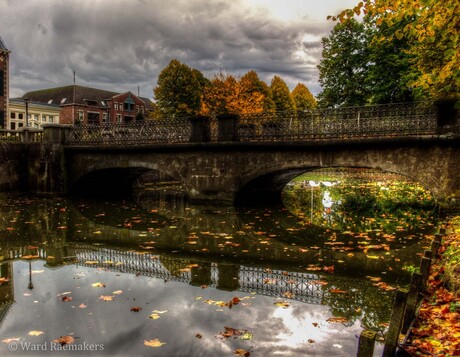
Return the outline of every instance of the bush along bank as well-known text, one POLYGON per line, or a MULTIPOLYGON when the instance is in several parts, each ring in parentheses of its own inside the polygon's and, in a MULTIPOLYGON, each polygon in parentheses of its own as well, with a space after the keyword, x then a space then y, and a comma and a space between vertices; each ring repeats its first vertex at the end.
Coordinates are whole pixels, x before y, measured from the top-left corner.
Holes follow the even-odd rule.
POLYGON ((401 355, 418 356, 436 356, 441 357, 460 356, 460 215, 449 219, 445 226, 446 232, 443 236, 442 243, 438 251, 438 256, 434 257, 427 283, 426 289, 423 293, 423 298, 416 318, 404 342, 400 347, 401 355))

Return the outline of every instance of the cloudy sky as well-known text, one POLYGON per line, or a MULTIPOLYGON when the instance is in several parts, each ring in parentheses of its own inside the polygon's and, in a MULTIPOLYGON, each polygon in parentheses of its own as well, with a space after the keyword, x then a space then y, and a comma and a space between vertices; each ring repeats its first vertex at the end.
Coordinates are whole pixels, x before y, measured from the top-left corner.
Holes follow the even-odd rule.
POLYGON ((22 96, 26 91, 72 84, 75 70, 77 84, 120 92, 129 91, 136 93, 139 85, 141 96, 152 98, 160 71, 174 58, 200 71, 209 78, 220 70, 225 70, 238 78, 253 69, 269 84, 274 75, 281 76, 292 90, 297 83, 305 83, 315 95, 320 91, 317 66, 321 56, 321 37, 328 36, 334 24, 325 17, 355 5, 358 0, 0 0, 0 35, 10 51, 10 97, 22 96))

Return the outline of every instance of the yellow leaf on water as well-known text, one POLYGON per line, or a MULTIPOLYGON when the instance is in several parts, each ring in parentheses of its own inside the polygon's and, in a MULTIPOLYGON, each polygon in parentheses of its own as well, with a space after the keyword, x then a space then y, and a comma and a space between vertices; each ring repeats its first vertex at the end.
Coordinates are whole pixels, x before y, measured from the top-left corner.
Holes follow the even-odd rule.
POLYGON ((377 256, 367 255, 367 258, 372 259, 379 259, 379 256, 377 256))
POLYGON ((154 314, 149 315, 149 318, 154 319, 154 320, 160 318, 160 315, 156 313, 152 313, 154 314))
POLYGON ((123 293, 123 291, 122 290, 118 290, 113 292, 112 293, 112 294, 119 295, 123 293))
POLYGON ((43 331, 39 331, 33 330, 34 331, 30 331, 28 334, 28 335, 33 336, 38 336, 42 334, 44 334, 44 332, 43 331))
POLYGON ((163 345, 167 343, 162 342, 157 338, 150 340, 144 340, 144 345, 155 348, 157 347, 161 347, 163 345))
POLYGON ((105 287, 105 284, 100 282, 95 283, 91 284, 93 288, 94 287, 105 287))

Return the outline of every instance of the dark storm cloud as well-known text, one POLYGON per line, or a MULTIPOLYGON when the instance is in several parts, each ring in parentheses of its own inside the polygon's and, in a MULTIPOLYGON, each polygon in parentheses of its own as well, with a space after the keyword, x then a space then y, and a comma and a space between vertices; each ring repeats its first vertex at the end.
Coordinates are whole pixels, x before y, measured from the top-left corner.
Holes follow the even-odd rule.
POLYGON ((73 82, 73 71, 76 71, 77 83, 117 91, 136 91, 139 84, 143 96, 151 97, 159 72, 174 58, 201 71, 208 77, 223 69, 238 77, 254 69, 268 84, 274 75, 280 75, 293 88, 297 82, 303 82, 314 92, 318 92, 316 65, 321 52, 320 37, 328 33, 331 24, 320 25, 303 22, 284 22, 274 19, 262 10, 251 9, 244 5, 244 1, 174 0, 111 0, 81 0, 77 1, 41 0, 9 1, 0 0, 0 34, 12 52, 11 58, 10 90, 13 95, 20 95, 29 90, 69 84, 73 82))

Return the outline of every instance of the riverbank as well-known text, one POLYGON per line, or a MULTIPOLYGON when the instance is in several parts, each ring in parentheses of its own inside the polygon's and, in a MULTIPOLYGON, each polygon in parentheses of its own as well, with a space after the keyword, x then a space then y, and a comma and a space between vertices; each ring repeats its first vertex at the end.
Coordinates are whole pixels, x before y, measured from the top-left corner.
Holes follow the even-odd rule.
POLYGON ((439 251, 439 257, 433 263, 428 282, 427 290, 422 303, 419 314, 411 331, 410 343, 404 348, 412 356, 460 356, 460 215, 449 220, 446 226, 447 231, 442 246, 439 251))

